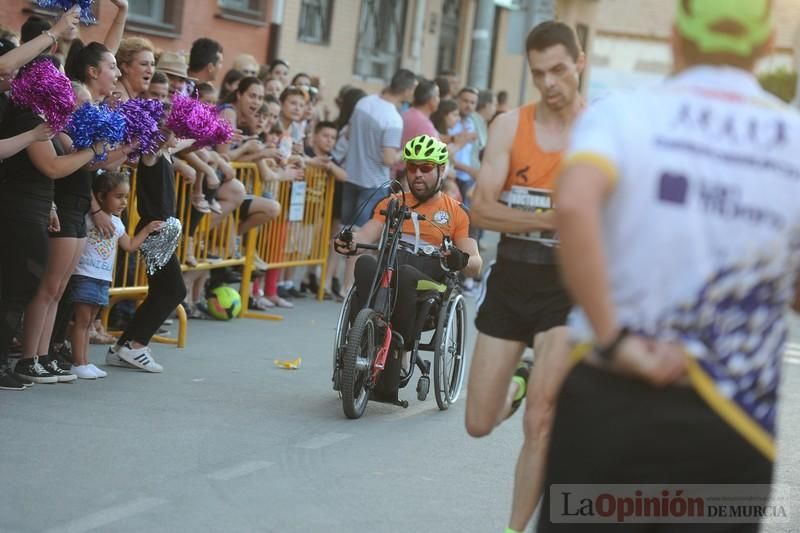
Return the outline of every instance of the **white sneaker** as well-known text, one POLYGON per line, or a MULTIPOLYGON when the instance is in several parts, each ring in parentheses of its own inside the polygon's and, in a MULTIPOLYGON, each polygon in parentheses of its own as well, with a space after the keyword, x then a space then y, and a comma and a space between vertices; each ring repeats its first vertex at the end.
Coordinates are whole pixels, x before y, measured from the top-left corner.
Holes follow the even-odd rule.
POLYGON ((71 373, 81 379, 97 379, 97 375, 89 365, 73 365, 70 371, 71 373))
POLYGON ((163 372, 163 367, 154 360, 148 346, 137 349, 133 349, 127 344, 118 348, 116 355, 124 361, 138 368, 148 372, 157 373, 163 372))
POLYGON ((132 369, 139 369, 134 365, 132 365, 121 359, 118 355, 118 349, 116 343, 108 348, 106 355, 105 360, 106 365, 110 366, 114 366, 132 369))
POLYGON ((87 366, 95 373, 97 378, 103 378, 107 377, 108 373, 91 363, 90 362, 87 366))

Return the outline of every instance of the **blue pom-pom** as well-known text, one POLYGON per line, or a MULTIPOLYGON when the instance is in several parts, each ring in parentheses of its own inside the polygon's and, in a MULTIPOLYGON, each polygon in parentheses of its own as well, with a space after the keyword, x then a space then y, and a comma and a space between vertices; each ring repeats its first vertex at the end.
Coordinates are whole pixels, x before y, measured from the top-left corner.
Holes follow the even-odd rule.
POLYGON ((96 22, 92 7, 94 0, 36 0, 37 5, 43 8, 50 9, 60 9, 67 11, 75 5, 80 5, 81 9, 80 20, 85 24, 92 24, 96 22))
MULTIPOLYGON (((89 148, 98 142, 103 142, 104 146, 120 144, 124 140, 126 133, 126 125, 124 116, 120 113, 112 110, 104 104, 96 105, 87 102, 75 111, 70 120, 65 132, 73 140, 73 147, 78 150, 89 148)), ((106 156, 105 150, 95 158, 98 160, 104 160, 106 156)))

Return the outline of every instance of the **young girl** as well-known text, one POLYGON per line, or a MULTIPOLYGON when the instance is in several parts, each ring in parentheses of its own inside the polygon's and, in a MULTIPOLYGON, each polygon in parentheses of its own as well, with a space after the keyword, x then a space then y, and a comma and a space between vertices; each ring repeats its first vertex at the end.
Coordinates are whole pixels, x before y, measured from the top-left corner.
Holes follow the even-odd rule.
POLYGON ((88 235, 87 244, 70 281, 68 298, 74 305, 74 326, 72 332, 73 365, 70 372, 82 379, 93 379, 105 377, 107 373, 88 362, 88 349, 90 333, 94 318, 101 307, 108 305, 108 298, 116 256, 117 242, 126 253, 136 251, 145 239, 152 233, 159 230, 164 223, 160 221, 152 221, 146 225, 131 239, 125 232, 125 228, 119 216, 127 206, 129 190, 128 178, 124 174, 116 172, 98 174, 93 183, 93 193, 101 209, 112 218, 115 230, 112 236, 106 238, 87 216, 88 235))
MULTIPOLYGON (((113 366, 134 367, 148 372, 161 373, 164 368, 153 359, 149 344, 153 336, 169 315, 185 299, 186 291, 179 260, 174 252, 178 241, 170 242, 171 251, 162 249, 150 256, 144 254, 147 263, 157 260, 157 255, 168 255, 168 260, 153 271, 148 269, 147 274, 149 290, 147 296, 115 345, 109 348, 106 358, 106 363, 113 366)), ((140 220, 137 226, 137 234, 153 221, 166 221, 175 225, 178 220, 174 220, 176 204, 175 176, 170 152, 177 144, 174 132, 164 129, 165 140, 158 153, 142 155, 137 170, 137 207, 140 220)))

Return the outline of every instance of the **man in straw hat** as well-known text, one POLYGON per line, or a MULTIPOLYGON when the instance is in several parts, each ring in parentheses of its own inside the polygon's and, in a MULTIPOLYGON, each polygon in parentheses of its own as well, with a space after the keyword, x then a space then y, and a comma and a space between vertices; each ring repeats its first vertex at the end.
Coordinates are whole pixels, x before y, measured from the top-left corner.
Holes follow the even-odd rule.
POLYGON ((170 98, 176 94, 185 95, 190 94, 190 89, 189 84, 192 84, 198 80, 188 75, 188 65, 184 56, 175 52, 165 51, 160 56, 155 69, 167 75, 169 82, 169 88, 170 98))

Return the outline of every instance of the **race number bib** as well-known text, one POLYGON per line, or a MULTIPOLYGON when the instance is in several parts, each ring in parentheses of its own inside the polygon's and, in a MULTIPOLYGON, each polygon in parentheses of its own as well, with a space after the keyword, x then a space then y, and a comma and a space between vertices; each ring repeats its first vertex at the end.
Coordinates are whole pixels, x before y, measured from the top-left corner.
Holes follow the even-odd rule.
MULTIPOLYGON (((541 189, 519 186, 512 186, 511 190, 504 193, 502 198, 509 207, 516 209, 532 212, 543 212, 548 211, 554 208, 552 200, 552 191, 541 189)), ((537 242, 546 246, 553 247, 558 245, 558 238, 555 231, 534 231, 526 233, 504 233, 507 237, 537 242)))

